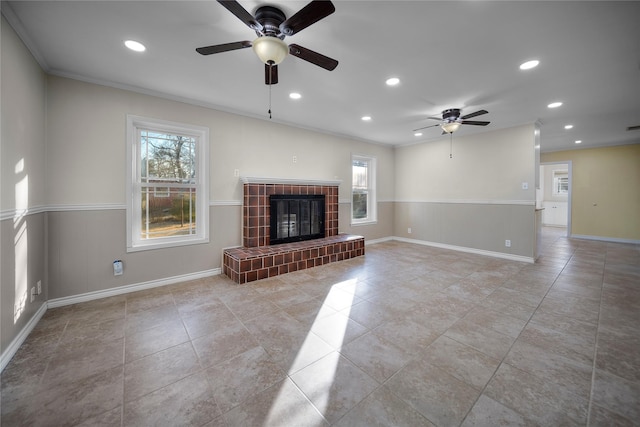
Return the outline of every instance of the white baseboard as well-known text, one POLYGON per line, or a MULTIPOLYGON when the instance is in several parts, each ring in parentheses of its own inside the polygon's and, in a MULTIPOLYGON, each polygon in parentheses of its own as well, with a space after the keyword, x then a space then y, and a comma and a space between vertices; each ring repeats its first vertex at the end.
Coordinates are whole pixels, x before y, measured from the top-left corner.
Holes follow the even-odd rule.
POLYGON ((534 257, 529 257, 518 255, 504 253, 472 248, 458 246, 434 242, 406 238, 394 236, 390 239, 403 242, 417 244, 462 252, 504 259, 521 262, 534 263, 535 261, 534 257))
POLYGON ((25 326, 9 345, 2 353, 0 356, 0 372, 2 372, 7 365, 39 321, 45 313, 47 309, 47 303, 45 302, 40 307, 25 326))
POLYGON ((221 274, 221 268, 218 268, 199 272, 181 275, 129 285, 97 291, 80 294, 67 297, 52 299, 48 301, 48 308, 54 308, 104 298, 129 293, 168 285, 217 275, 221 274))
POLYGON ((365 240, 365 246, 381 243, 394 240, 394 238, 390 236, 388 237, 370 240, 365 240))
POLYGON ((630 239, 617 238, 585 235, 571 234, 570 237, 571 238, 600 241, 607 242, 615 243, 636 244, 640 244, 640 240, 630 239))

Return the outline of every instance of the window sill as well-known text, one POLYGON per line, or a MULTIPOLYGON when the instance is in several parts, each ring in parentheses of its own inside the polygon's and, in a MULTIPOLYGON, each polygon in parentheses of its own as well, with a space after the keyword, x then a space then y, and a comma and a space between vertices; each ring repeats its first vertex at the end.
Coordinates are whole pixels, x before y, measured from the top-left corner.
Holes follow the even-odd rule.
POLYGON ((137 252, 150 250, 171 248, 175 247, 188 246, 209 243, 209 238, 200 238, 198 239, 185 240, 177 241, 170 241, 160 242, 148 243, 132 246, 128 246, 126 250, 128 253, 133 252, 137 252))
POLYGON ((352 221, 350 225, 353 226, 373 225, 377 224, 377 220, 365 220, 363 221, 352 221))

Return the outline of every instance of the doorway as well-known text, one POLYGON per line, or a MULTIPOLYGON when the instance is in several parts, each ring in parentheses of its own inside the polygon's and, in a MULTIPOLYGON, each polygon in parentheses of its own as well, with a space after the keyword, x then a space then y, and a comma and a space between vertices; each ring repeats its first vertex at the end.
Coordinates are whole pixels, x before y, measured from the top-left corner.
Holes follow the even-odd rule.
POLYGON ((541 163, 540 168, 540 187, 536 191, 536 207, 544 209, 542 213, 542 225, 548 227, 555 227, 560 229, 564 229, 564 233, 567 237, 571 235, 571 211, 572 189, 572 164, 570 160, 565 162, 555 162, 541 163))

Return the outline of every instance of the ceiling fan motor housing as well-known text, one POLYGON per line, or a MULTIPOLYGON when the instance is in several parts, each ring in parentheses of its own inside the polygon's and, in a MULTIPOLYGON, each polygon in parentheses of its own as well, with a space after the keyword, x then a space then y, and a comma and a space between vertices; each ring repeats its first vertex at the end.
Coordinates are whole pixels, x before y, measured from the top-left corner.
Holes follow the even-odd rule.
MULTIPOLYGON (((263 27, 263 35, 277 37, 284 40, 285 35, 280 32, 280 25, 285 21, 286 17, 284 13, 278 8, 271 6, 262 6, 257 9, 255 15, 256 19, 263 27)), ((255 31, 258 36, 262 35, 259 31, 255 31)))
POLYGON ((442 116, 444 121, 446 122, 450 122, 458 120, 460 116, 461 110, 459 109, 447 109, 442 112, 442 116))

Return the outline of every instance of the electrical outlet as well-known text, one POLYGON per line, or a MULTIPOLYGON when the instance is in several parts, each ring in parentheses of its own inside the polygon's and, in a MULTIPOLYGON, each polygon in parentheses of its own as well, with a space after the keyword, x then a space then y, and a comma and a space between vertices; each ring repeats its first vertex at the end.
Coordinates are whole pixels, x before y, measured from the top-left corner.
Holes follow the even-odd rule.
POLYGON ((36 295, 36 288, 34 287, 31 288, 30 297, 30 302, 34 302, 36 295))
POLYGON ((42 285, 41 280, 38 280, 37 285, 37 293, 39 296, 42 292, 42 285))
POLYGON ((292 162, 295 163, 297 163, 297 157, 295 154, 292 158, 292 162))
POLYGON ((234 177, 239 177, 239 169, 234 169, 234 177))
POLYGON ((505 247, 511 247, 511 240, 505 240, 505 247))
POLYGON ((113 266, 114 276, 118 276, 123 274, 123 262, 120 260, 116 260, 113 262, 113 266))
POLYGON ((411 234, 412 232, 412 230, 410 226, 407 231, 408 234, 411 234))

